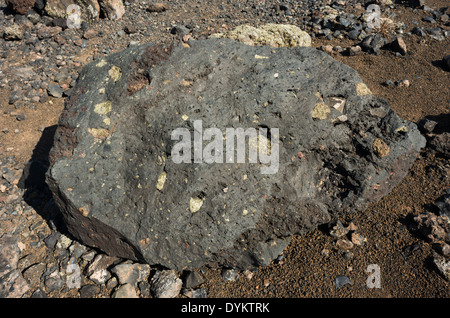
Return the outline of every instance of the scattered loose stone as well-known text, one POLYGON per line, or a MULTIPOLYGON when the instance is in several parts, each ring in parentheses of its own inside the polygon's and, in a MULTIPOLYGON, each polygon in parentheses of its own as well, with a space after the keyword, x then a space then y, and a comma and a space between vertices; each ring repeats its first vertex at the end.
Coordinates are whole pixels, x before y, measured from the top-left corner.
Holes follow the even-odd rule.
POLYGON ((253 277, 255 273, 254 272, 249 270, 245 270, 243 273, 244 276, 249 280, 251 280, 253 277))
POLYGON ((446 191, 446 194, 441 198, 435 202, 435 206, 439 209, 439 215, 445 217, 447 217, 450 221, 450 189, 449 187, 446 191))
POLYGON ((450 55, 448 55, 443 58, 443 62, 448 71, 450 71, 450 55))
POLYGON ((222 276, 225 281, 235 281, 240 275, 239 276, 239 271, 235 269, 223 269, 222 272, 222 276))
POLYGON ((333 52, 333 46, 331 45, 324 45, 323 47, 322 45, 322 50, 327 53, 330 54, 333 52))
POLYGON ((106 288, 111 289, 113 289, 118 286, 118 281, 116 277, 111 277, 111 279, 109 279, 106 283, 106 288))
POLYGON ((431 23, 436 23, 436 21, 432 16, 428 16, 421 19, 423 20, 423 21, 431 23))
POLYGON ((187 289, 183 290, 183 295, 189 298, 208 298, 207 291, 205 288, 201 288, 193 290, 191 289, 187 289))
POLYGON ((186 289, 190 289, 195 288, 201 285, 204 281, 204 279, 202 275, 196 271, 187 271, 189 272, 185 273, 184 282, 184 286, 186 289))
POLYGON ((140 294, 141 297, 147 298, 151 297, 151 289, 150 284, 146 281, 142 281, 138 283, 138 287, 140 294))
POLYGON ((169 10, 170 7, 167 4, 163 3, 155 3, 153 4, 149 4, 147 8, 147 11, 150 12, 163 12, 167 10, 169 10))
POLYGON ((447 258, 443 257, 439 255, 435 255, 433 259, 433 261, 436 266, 442 275, 449 281, 450 281, 450 260, 447 258))
POLYGON ((102 254, 98 254, 93 261, 89 266, 86 273, 89 279, 99 284, 105 283, 111 276, 110 272, 108 270, 109 267, 119 260, 117 257, 113 257, 102 254))
POLYGON ((126 25, 124 28, 124 31, 128 34, 132 34, 137 32, 136 26, 131 24, 130 25, 126 25))
POLYGON ((362 246, 363 244, 366 240, 362 235, 354 232, 351 236, 351 242, 355 245, 362 246))
POLYGON ((339 220, 332 224, 331 225, 331 229, 330 227, 329 233, 332 237, 336 238, 340 238, 344 236, 348 233, 348 231, 344 226, 340 220, 339 220))
POLYGON ((147 279, 150 273, 150 266, 147 264, 121 264, 114 266, 110 271, 115 274, 118 278, 120 284, 130 284, 133 286, 137 286, 138 283, 147 279))
POLYGON ((9 236, 0 237, 0 277, 17 268, 18 263, 20 254, 20 251, 17 242, 13 237, 9 236))
POLYGON ((17 121, 22 121, 26 119, 26 115, 23 113, 20 114, 16 116, 17 121))
POLYGON ((412 33, 422 37, 426 37, 426 32, 422 29, 424 28, 419 27, 415 27, 412 29, 412 33))
POLYGON ((89 284, 91 285, 85 285, 81 287, 79 291, 81 299, 82 298, 95 298, 95 296, 99 294, 100 290, 100 286, 99 285, 95 285, 89 284))
POLYGON ((36 289, 31 296, 31 298, 48 298, 47 294, 42 290, 40 288, 36 289))
POLYGON ((60 85, 54 84, 49 84, 49 86, 47 90, 49 95, 57 98, 61 98, 63 94, 63 91, 60 85))
POLYGON ((44 39, 51 38, 58 34, 62 31, 62 28, 58 26, 44 26, 37 29, 37 36, 40 40, 44 39))
POLYGON ((22 275, 18 269, 15 269, 11 271, 0 277, 0 298, 20 298, 28 291, 30 287, 26 280, 24 279, 22 275))
POLYGON ((18 25, 16 24, 12 24, 14 25, 5 28, 4 31, 3 36, 5 40, 10 41, 21 40, 24 36, 24 32, 22 28, 18 25))
POLYGON ((227 38, 234 39, 248 45, 266 45, 274 47, 307 47, 311 46, 311 38, 308 33, 293 25, 267 24, 257 28, 247 25, 238 26, 234 30, 227 32, 214 34, 210 37, 217 38, 227 38))
POLYGON ((344 51, 344 53, 350 56, 353 56, 358 54, 363 51, 362 50, 361 46, 357 45, 353 46, 352 46, 348 48, 344 51))
POLYGON ((391 50, 393 50, 395 52, 399 52, 400 54, 405 55, 407 54, 407 48, 405 43, 402 37, 398 37, 390 44, 391 50))
POLYGON ((437 215, 433 213, 429 212, 425 212, 418 215, 414 217, 415 226, 414 230, 418 231, 421 234, 430 242, 435 243, 449 241, 450 239, 448 233, 450 233, 450 226, 449 219, 445 216, 437 215))
POLYGON ((381 34, 377 33, 378 34, 372 34, 363 39, 363 40, 360 45, 363 51, 373 54, 377 55, 379 54, 382 47, 386 44, 386 40, 381 34))
POLYGON ((72 244, 73 240, 65 235, 61 234, 60 236, 59 234, 57 241, 56 246, 61 249, 68 249, 71 244, 72 244))
POLYGON ((388 87, 391 86, 395 85, 395 84, 392 80, 388 80, 384 82, 383 85, 388 87))
POLYGON ((398 87, 409 87, 411 85, 409 80, 405 79, 401 80, 400 80, 395 83, 398 87))
POLYGON ((125 13, 125 8, 123 3, 122 0, 100 0, 98 1, 103 12, 106 17, 110 20, 118 20, 122 18, 122 17, 125 13))
POLYGON ((39 13, 38 13, 32 9, 31 9, 26 12, 26 17, 35 25, 41 21, 41 17, 39 13))
POLYGON ((350 241, 346 239, 338 239, 336 242, 336 247, 343 250, 349 250, 353 248, 353 243, 350 241))
POLYGON ((450 133, 448 132, 443 132, 445 133, 438 134, 432 137, 429 143, 431 147, 435 149, 438 153, 440 153, 448 158, 450 158, 450 133))
POLYGON ((54 272, 47 276, 46 277, 44 281, 44 285, 46 289, 46 291, 50 293, 59 290, 63 287, 64 283, 62 276, 56 269, 54 272))
POLYGON ((87 248, 86 246, 82 245, 78 242, 74 241, 69 248, 70 255, 76 259, 78 260, 82 255, 86 252, 87 248))
MULTIPOLYGON (((112 296, 112 298, 139 298, 135 287, 131 284, 128 284, 128 283, 118 287, 115 291, 112 296)), ((163 297, 162 297, 160 298, 165 298, 163 297)))
POLYGON ((67 275, 66 282, 66 286, 70 289, 79 289, 81 286, 81 280, 82 280, 80 267, 73 261, 75 260, 72 260, 67 264, 66 271, 65 271, 67 275))
POLYGON ((335 282, 335 288, 338 289, 339 289, 348 284, 352 284, 351 283, 350 279, 346 276, 342 275, 340 275, 336 277, 335 282))
POLYGON ((321 254, 326 257, 328 257, 330 253, 330 250, 325 248, 321 251, 321 254))
POLYGON ((448 257, 450 256, 450 244, 444 243, 443 242, 440 246, 440 252, 443 256, 448 257))
POLYGON ((46 268, 46 265, 42 263, 38 263, 38 264, 33 265, 25 270, 23 273, 24 278, 27 280, 30 285, 35 285, 39 284, 41 277, 44 272, 46 268))
POLYGON ((345 250, 343 254, 343 258, 346 260, 350 260, 354 258, 354 254, 350 251, 349 250, 345 250))
POLYGON ((19 182, 23 172, 22 168, 17 170, 13 169, 15 170, 10 170, 3 173, 2 178, 6 180, 11 184, 13 185, 17 185, 19 182))
POLYGON ((356 224, 355 225, 354 221, 350 221, 346 228, 349 231, 356 231, 358 228, 356 224))
POLYGON ((87 29, 89 30, 85 30, 83 34, 83 38, 88 40, 93 38, 97 36, 97 31, 93 29, 87 29))
POLYGON ((180 293, 182 286, 182 281, 176 274, 175 270, 166 270, 162 271, 157 271, 150 281, 152 295, 156 298, 172 298, 176 297, 180 293))
POLYGON ((428 133, 432 133, 435 128, 437 124, 437 122, 426 118, 422 119, 418 122, 419 129, 420 128, 423 132, 428 133))

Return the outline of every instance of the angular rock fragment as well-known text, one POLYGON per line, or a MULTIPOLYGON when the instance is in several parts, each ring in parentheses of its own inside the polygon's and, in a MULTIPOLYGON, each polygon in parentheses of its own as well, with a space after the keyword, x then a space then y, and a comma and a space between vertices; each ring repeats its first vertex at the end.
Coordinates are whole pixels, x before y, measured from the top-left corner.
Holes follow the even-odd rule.
POLYGON ((394 41, 390 43, 390 48, 395 52, 397 52, 401 54, 402 55, 406 55, 408 51, 405 43, 402 37, 397 37, 394 41))
POLYGON ((167 4, 163 3, 153 3, 148 5, 147 10, 149 12, 163 12, 167 10, 169 10, 170 7, 167 4))
POLYGON ((379 54, 382 47, 386 44, 386 40, 381 34, 377 33, 375 34, 371 34, 364 38, 360 45, 363 51, 373 54, 377 55, 379 54))
POLYGON ((445 56, 442 60, 444 65, 449 72, 450 70, 450 55, 445 56))
POLYGON ((146 264, 119 264, 112 268, 112 272, 117 276, 120 284, 130 284, 136 287, 138 283, 147 279, 150 273, 150 267, 146 264))
POLYGON ((10 26, 8 26, 4 28, 3 36, 5 40, 9 41, 14 40, 20 40, 23 38, 24 34, 24 30, 17 24, 13 24, 10 26))
POLYGON ((430 145, 438 152, 444 156, 448 158, 450 158, 450 132, 444 132, 444 133, 433 136, 430 141, 430 145))
POLYGON ((341 275, 340 275, 335 278, 335 285, 336 289, 342 288, 344 286, 348 284, 352 284, 350 280, 347 276, 341 275))
POLYGON ((180 292, 182 287, 182 281, 176 274, 174 270, 166 270, 162 271, 157 271, 150 281, 150 285, 152 293, 155 298, 173 298, 177 296, 180 292))
POLYGON ((45 5, 45 12, 51 17, 67 19, 70 14, 80 14, 81 21, 90 21, 99 19, 100 13, 100 6, 97 0, 84 0, 80 1, 68 0, 46 0, 45 5), (74 3, 79 7, 73 7, 74 3))
POLYGON ((435 255, 434 256, 433 261, 437 268, 444 278, 448 281, 450 281, 450 260, 437 254, 435 255))
POLYGON ((86 273, 90 280, 91 280, 98 284, 102 284, 106 282, 111 276, 110 272, 107 269, 119 260, 115 257, 108 256, 103 254, 98 254, 92 262, 87 269, 86 273))
POLYGON ((15 239, 11 236, 4 235, 6 236, 0 238, 0 277, 17 268, 20 252, 19 248, 15 239))
POLYGON ((0 298, 20 298, 31 288, 18 269, 15 269, 0 277, 0 298))
POLYGON ((195 288, 202 284, 204 281, 204 280, 203 276, 199 273, 195 271, 189 271, 185 274, 184 281, 184 287, 188 289, 195 288))
POLYGON ((88 65, 83 69, 61 116, 50 155, 51 166, 47 174, 47 180, 70 233, 85 245, 96 247, 110 255, 178 270, 196 268, 206 264, 242 269, 269 264, 287 245, 292 234, 303 234, 346 213, 362 213, 367 206, 389 193, 404 177, 425 142, 416 125, 398 117, 384 100, 373 95, 355 70, 338 62, 325 53, 310 47, 279 48, 246 45, 232 39, 211 39, 190 42, 189 46, 149 44, 134 46, 88 65))
POLYGON ((131 284, 127 283, 118 287, 115 291, 112 296, 112 298, 139 298, 137 294, 136 287, 135 287, 131 284))
POLYGON ((448 217, 445 215, 437 215, 430 212, 425 212, 427 213, 422 213, 414 217, 415 225, 415 230, 426 238, 430 242, 434 243, 445 242, 450 243, 450 225, 448 217))
POLYGON ((101 10, 106 17, 110 20, 117 20, 121 19, 125 12, 125 7, 122 1, 123 0, 98 0, 101 10))
POLYGON ((450 221, 450 189, 449 187, 446 191, 446 194, 436 202, 435 201, 435 205, 439 210, 439 214, 440 216, 444 216, 448 218, 450 221))
POLYGON ((20 250, 17 242, 12 236, 6 235, 0 238, 0 298, 20 298, 28 291, 30 287, 19 269, 17 268, 20 255, 20 250))
POLYGON ((344 226, 340 220, 337 220, 337 221, 330 224, 330 228, 329 232, 332 237, 336 238, 340 238, 346 236, 349 231, 348 229, 344 227, 344 226))
POLYGON ((58 34, 62 31, 62 28, 58 26, 45 26, 40 28, 39 28, 37 32, 37 37, 42 40, 43 39, 50 38, 58 34))

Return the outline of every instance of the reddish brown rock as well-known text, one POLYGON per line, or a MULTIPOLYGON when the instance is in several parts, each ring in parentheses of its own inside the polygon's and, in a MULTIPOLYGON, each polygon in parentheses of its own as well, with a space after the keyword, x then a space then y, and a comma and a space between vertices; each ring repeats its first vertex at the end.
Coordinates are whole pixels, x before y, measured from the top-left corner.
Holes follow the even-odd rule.
POLYGON ((405 43, 402 37, 397 37, 391 44, 391 49, 396 52, 401 53, 399 54, 406 55, 407 53, 407 48, 405 43))

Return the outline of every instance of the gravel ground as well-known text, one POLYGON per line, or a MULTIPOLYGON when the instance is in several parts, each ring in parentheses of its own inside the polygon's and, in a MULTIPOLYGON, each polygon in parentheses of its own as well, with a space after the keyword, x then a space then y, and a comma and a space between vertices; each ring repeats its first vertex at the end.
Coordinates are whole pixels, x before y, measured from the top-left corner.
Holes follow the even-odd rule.
POLYGON ((114 21, 104 19, 73 29, 67 28, 63 21, 30 12, 25 16, 15 14, 0 0, 0 106, 2 113, 0 122, 0 261, 0 297, 27 298, 82 298, 117 297, 159 298, 164 296, 183 298, 330 298, 448 298, 450 294, 448 272, 448 222, 442 221, 445 197, 450 185, 450 166, 448 158, 448 141, 435 137, 449 132, 450 72, 443 57, 450 55, 448 1, 426 0, 424 6, 414 8, 404 3, 381 6, 381 16, 390 19, 377 30, 368 29, 361 17, 370 1, 209 1, 165 1, 167 11, 149 12, 150 1, 125 2, 126 12, 122 19, 114 21), (284 252, 270 265, 254 272, 215 268, 202 268, 189 272, 173 272, 107 256, 70 238, 43 180, 56 123, 81 68, 89 62, 132 45, 148 42, 169 42, 180 36, 202 39, 242 24, 257 26, 268 22, 294 24, 311 34, 314 47, 324 50, 338 60, 356 69, 375 95, 385 98, 401 117, 417 123, 427 117, 434 129, 423 127, 430 142, 405 178, 394 191, 360 215, 343 216, 340 220, 347 234, 337 237, 327 225, 302 236, 295 236, 284 252), (386 43, 394 43, 397 37, 402 37, 405 45, 384 47, 366 39, 377 34, 386 43), (429 236, 426 231, 447 233, 447 238, 429 236), (20 31, 10 30, 11 26, 18 26, 20 31))

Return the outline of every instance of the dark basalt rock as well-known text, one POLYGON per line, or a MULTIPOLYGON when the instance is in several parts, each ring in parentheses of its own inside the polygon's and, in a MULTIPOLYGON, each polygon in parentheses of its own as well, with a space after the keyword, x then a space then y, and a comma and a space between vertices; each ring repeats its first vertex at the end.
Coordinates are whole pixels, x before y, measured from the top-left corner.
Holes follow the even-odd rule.
MULTIPOLYGON (((307 47, 289 48, 252 47, 227 39, 209 39, 174 46, 148 45, 132 47, 86 66, 81 73, 61 116, 51 154, 51 166, 47 174, 47 181, 71 234, 85 244, 97 247, 110 255, 139 260, 177 270, 207 265, 218 265, 243 269, 268 264, 286 247, 292 235, 305 233, 346 213, 362 213, 369 203, 379 200, 401 181, 425 143, 415 124, 400 119, 384 100, 374 96, 354 70, 316 49, 307 47), (171 139, 173 130, 183 128, 195 136, 194 127, 199 134, 199 120, 203 130, 214 127, 225 133, 227 128, 267 128, 270 144, 274 155, 278 139, 278 167, 271 173, 263 174, 263 163, 210 163, 192 158, 188 163, 174 163, 173 149, 180 141, 171 139)), ((212 141, 204 136, 203 149, 212 141)))

